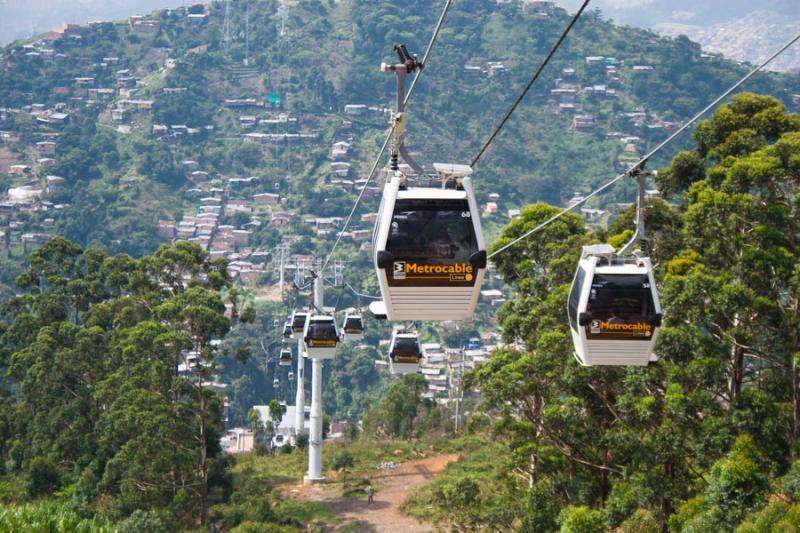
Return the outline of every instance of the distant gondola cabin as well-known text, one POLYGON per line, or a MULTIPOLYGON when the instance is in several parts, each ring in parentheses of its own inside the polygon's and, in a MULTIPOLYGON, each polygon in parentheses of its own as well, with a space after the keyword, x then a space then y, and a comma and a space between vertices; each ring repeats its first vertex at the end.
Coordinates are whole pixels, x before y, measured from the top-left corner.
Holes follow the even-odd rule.
POLYGON ((394 331, 389 348, 389 355, 390 373, 399 375, 419 372, 419 365, 422 355, 417 333, 394 331))
POLYGON ((303 338, 307 357, 314 359, 334 359, 336 348, 340 340, 337 326, 333 317, 329 315, 311 315, 306 322, 303 338))

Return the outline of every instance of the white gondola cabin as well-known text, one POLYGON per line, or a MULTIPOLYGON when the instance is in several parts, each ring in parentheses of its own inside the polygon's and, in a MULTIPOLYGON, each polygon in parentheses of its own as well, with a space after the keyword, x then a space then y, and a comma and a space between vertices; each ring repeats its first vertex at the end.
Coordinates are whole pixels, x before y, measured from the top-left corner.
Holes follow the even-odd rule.
POLYGON ((287 348, 283 348, 280 352, 279 359, 279 366, 292 366, 292 353, 291 349, 287 348))
POLYGON ((421 349, 419 344, 418 335, 414 333, 398 331, 396 329, 393 333, 389 348, 389 359, 390 373, 400 375, 419 372, 419 363, 422 357, 421 349))
POLYGON ((278 378, 275 378, 273 381, 273 386, 274 388, 278 388, 280 383, 278 378))
POLYGON ((289 371, 288 374, 288 379, 289 381, 293 381, 294 379, 294 373, 291 371, 289 371))
POLYGON ((283 336, 285 339, 289 339, 292 337, 293 333, 291 321, 289 321, 284 324, 283 329, 283 336))
POLYGON ((364 327, 362 315, 353 313, 354 314, 348 313, 345 317, 342 325, 342 329, 345 340, 350 341, 357 341, 363 339, 364 335, 364 327))
POLYGON ((333 359, 335 355, 335 351, 340 338, 334 317, 327 315, 311 315, 306 322, 305 330, 303 336, 305 350, 308 358, 315 359, 333 359))
POLYGON ((620 365, 643 366, 654 360, 653 350, 661 323, 661 309, 650 260, 646 257, 614 255, 614 248, 609 245, 584 246, 579 265, 568 297, 568 315, 577 359, 583 366, 604 365, 620 365))
POLYGON ((417 187, 404 188, 404 178, 398 173, 386 184, 373 237, 374 259, 385 310, 385 316, 390 320, 428 320, 439 321, 468 319, 472 316, 479 296, 487 261, 486 249, 480 222, 480 215, 469 175, 473 171, 468 165, 447 165, 438 163, 434 165, 445 183, 455 184, 455 188, 417 187))
POLYGON ((290 319, 292 332, 292 338, 296 339, 301 337, 304 331, 308 314, 307 312, 299 311, 294 311, 292 314, 290 319))

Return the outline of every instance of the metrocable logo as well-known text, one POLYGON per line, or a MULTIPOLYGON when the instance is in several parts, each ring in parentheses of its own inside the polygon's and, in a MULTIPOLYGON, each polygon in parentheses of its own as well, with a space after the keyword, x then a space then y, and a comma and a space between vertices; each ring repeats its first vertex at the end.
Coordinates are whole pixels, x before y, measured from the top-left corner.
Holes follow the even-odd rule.
POLYGON ((619 323, 600 320, 593 320, 590 325, 589 333, 596 334, 606 333, 611 334, 649 337, 652 333, 652 327, 650 324, 641 322, 631 323, 619 323))
POLYGON ((406 275, 406 264, 405 260, 400 262, 394 262, 393 267, 393 275, 394 279, 405 279, 406 275))
POLYGON ((600 321, 600 327, 602 330, 619 331, 643 331, 650 330, 651 328, 650 324, 639 322, 630 324, 620 323, 613 323, 605 321, 600 321))
POLYGON ((309 340, 308 345, 311 347, 336 347, 336 340, 323 340, 319 339, 315 340, 311 339, 313 340, 309 340))
POLYGON ((405 272, 411 274, 465 274, 474 272, 471 264, 460 263, 452 265, 420 265, 416 263, 405 263, 405 272))
POLYGON ((433 265, 419 264, 415 262, 398 261, 393 263, 393 280, 404 280, 408 278, 445 278, 452 282, 468 282, 473 280, 473 266, 468 263, 459 263, 452 265, 433 265))

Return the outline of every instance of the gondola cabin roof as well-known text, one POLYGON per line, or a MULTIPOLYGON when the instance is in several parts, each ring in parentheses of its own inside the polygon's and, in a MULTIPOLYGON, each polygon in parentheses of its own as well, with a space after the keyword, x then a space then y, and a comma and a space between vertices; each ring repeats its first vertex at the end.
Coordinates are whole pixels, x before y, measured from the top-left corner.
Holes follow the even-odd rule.
POLYGON ((458 178, 468 176, 472 174, 473 170, 471 166, 462 164, 440 163, 434 163, 433 166, 437 173, 446 176, 450 176, 458 178))
POLYGON ((463 190, 445 189, 434 187, 411 187, 406 189, 399 189, 397 196, 397 200, 414 200, 418 199, 431 200, 463 200, 467 199, 467 193, 463 190))

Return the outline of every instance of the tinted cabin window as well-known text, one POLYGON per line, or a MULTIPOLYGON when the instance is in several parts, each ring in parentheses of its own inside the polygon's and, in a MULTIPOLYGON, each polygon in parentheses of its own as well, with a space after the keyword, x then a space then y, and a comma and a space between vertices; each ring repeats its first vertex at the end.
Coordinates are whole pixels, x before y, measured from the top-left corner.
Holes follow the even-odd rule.
POLYGON ((427 264, 442 265, 468 262, 470 255, 477 251, 477 241, 467 200, 397 200, 393 214, 386 249, 400 260, 424 260, 427 264))
POLYGON ((621 322, 646 322, 654 312, 654 305, 649 277, 645 275, 621 275, 595 274, 592 283, 587 309, 592 315, 592 319, 600 319, 617 320, 621 322))
POLYGON ((347 331, 362 331, 363 329, 362 323, 360 319, 356 318, 347 318, 345 322, 345 326, 344 326, 347 331))
POLYGON ((309 325, 308 338, 318 340, 336 340, 336 332, 334 324, 331 322, 321 322, 319 323, 313 323, 309 325))
POLYGON ((419 356, 420 349, 416 339, 414 338, 396 338, 392 353, 392 357, 401 356, 419 356))
POLYGON ((577 330, 578 326, 578 307, 581 294, 586 275, 586 273, 583 267, 579 267, 569 295, 568 304, 568 313, 570 325, 573 329, 577 330))
POLYGON ((292 327, 294 329, 301 329, 304 327, 306 320, 306 315, 296 315, 293 320, 292 327))

